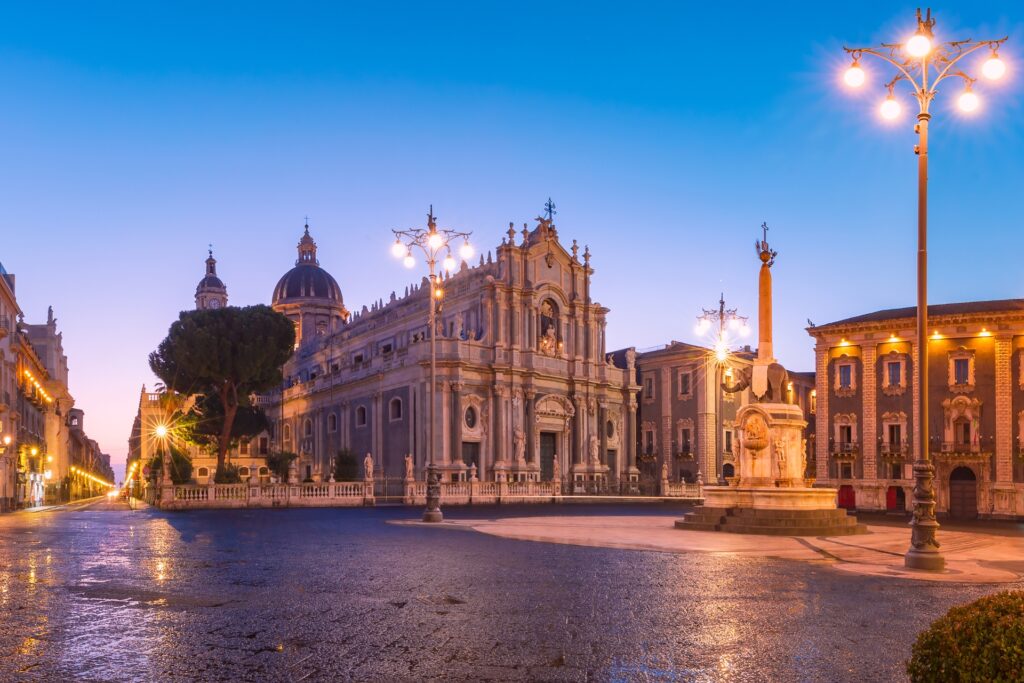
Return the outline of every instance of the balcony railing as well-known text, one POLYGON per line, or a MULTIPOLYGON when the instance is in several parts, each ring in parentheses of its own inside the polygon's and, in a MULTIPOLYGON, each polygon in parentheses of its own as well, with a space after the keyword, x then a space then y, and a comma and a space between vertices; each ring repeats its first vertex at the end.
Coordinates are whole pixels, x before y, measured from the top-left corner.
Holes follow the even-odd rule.
POLYGON ((939 451, 940 455, 953 456, 973 455, 977 456, 991 453, 994 445, 994 439, 990 437, 983 437, 970 442, 957 441, 947 442, 941 442, 939 451))
POLYGON ((831 444, 831 453, 835 459, 855 459, 860 452, 860 444, 855 442, 841 442, 831 444))
POLYGON ((905 442, 893 443, 883 442, 880 446, 879 452, 882 458, 894 460, 901 460, 907 458, 909 454, 909 443, 905 442))

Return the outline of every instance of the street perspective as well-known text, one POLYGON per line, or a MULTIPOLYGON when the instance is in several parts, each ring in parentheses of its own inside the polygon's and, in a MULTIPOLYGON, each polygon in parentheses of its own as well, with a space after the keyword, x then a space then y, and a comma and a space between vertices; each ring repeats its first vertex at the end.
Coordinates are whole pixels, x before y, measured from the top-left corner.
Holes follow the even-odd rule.
POLYGON ((1019 244, 1024 203, 1024 7, 1017 2, 806 6, 754 3, 272 3, 25 3, 0 10, 3 152, 0 156, 0 682, 555 681, 1024 683, 1024 285, 1019 244))

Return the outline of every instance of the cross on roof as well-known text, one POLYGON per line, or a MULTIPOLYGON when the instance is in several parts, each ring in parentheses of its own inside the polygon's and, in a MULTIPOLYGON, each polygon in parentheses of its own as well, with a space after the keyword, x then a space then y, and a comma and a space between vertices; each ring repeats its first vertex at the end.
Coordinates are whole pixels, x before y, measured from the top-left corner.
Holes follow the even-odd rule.
POLYGON ((557 213, 555 204, 549 196, 547 201, 544 205, 545 212, 549 221, 553 221, 553 216, 557 213))

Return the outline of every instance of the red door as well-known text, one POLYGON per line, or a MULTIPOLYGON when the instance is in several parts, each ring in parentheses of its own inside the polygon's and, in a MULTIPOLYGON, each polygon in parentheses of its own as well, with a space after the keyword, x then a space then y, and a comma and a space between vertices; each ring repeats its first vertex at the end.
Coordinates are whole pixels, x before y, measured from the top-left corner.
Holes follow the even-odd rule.
POLYGON ((841 485, 838 491, 838 507, 848 509, 855 509, 856 505, 855 500, 855 491, 851 485, 841 485))
POLYGON ((886 507, 887 511, 895 511, 900 509, 898 504, 897 495, 897 487, 891 486, 887 489, 886 498, 886 507))

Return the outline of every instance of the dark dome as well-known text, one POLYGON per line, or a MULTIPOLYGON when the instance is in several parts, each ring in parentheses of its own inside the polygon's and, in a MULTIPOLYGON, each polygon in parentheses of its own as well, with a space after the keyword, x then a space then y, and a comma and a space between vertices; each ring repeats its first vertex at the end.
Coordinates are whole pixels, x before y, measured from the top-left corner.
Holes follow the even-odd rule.
POLYGON ((343 302, 340 287, 334 278, 326 271, 314 263, 300 263, 285 274, 279 281, 275 287, 272 300, 272 304, 287 303, 293 300, 308 299, 324 299, 341 304, 343 302))
POLYGON ((207 289, 226 289, 223 283, 217 276, 208 276, 203 279, 200 282, 197 286, 197 294, 200 290, 207 289))

